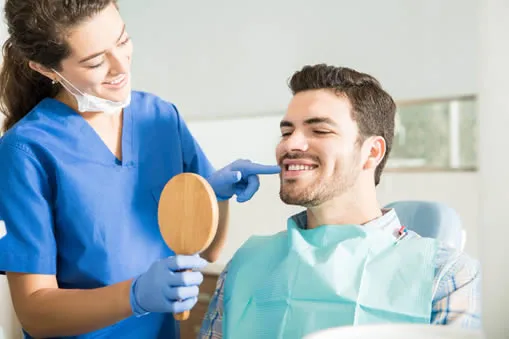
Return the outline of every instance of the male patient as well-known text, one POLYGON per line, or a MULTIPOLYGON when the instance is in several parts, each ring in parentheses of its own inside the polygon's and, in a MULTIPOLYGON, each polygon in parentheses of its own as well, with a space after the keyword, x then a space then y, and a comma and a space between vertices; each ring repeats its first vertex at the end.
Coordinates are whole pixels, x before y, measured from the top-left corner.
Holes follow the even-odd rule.
POLYGON ((394 210, 381 209, 375 190, 390 152, 394 133, 395 103, 372 76, 346 68, 323 65, 305 66, 290 79, 290 86, 293 96, 281 125, 281 140, 276 149, 277 160, 282 169, 280 176, 280 198, 287 204, 304 206, 306 210, 289 218, 286 231, 270 236, 252 237, 238 250, 218 279, 217 287, 200 331, 200 338, 298 338, 325 328, 380 323, 415 323, 459 326, 473 328, 480 327, 480 276, 478 262, 432 239, 423 238, 402 227, 394 210))

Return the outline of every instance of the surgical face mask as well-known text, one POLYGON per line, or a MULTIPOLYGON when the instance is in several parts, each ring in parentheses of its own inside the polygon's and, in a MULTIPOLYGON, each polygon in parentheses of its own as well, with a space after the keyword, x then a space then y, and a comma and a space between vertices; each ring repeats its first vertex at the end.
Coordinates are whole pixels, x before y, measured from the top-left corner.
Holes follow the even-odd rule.
POLYGON ((78 89, 70 82, 58 72, 56 70, 52 69, 56 74, 64 80, 61 84, 68 92, 74 96, 77 102, 78 106, 78 111, 83 112, 103 112, 111 115, 120 113, 121 109, 129 105, 131 99, 131 95, 130 91, 127 98, 120 102, 108 100, 85 93, 84 93, 78 89))

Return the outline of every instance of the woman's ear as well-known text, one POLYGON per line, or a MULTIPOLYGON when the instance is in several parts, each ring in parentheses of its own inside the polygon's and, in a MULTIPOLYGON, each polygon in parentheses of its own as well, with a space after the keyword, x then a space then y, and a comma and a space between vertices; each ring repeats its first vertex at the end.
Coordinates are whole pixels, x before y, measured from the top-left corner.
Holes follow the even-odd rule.
POLYGON ((38 63, 33 61, 29 61, 28 66, 33 70, 37 72, 50 79, 50 80, 55 82, 58 81, 57 75, 52 71, 38 63))
POLYGON ((378 165, 384 157, 386 152, 386 144, 384 138, 380 136, 373 136, 364 141, 364 145, 367 156, 363 169, 371 169, 375 170, 378 165))

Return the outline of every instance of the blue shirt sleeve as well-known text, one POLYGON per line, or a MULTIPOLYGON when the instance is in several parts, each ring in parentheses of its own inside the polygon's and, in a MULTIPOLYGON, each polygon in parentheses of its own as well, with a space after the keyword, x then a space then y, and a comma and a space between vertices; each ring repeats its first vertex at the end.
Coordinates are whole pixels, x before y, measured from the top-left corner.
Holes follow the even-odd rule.
POLYGON ((201 147, 188 128, 186 123, 179 113, 176 107, 173 105, 174 108, 177 115, 178 126, 182 144, 184 164, 184 172, 190 172, 198 174, 205 178, 209 177, 215 170, 213 166, 205 154, 201 147))
POLYGON ((51 191, 48 177, 40 163, 27 147, 20 144, 10 144, 0 141, 0 218, 5 222, 6 234, 0 241, 0 272, 16 272, 40 274, 56 274, 56 243, 53 228, 53 218, 51 204, 51 191))

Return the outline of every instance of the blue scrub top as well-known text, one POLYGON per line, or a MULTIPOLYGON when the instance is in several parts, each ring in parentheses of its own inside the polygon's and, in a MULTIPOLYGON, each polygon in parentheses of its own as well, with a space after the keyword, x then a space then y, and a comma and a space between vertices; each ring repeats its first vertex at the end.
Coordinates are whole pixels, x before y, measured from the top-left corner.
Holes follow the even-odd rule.
MULTIPOLYGON (((192 172, 208 177, 214 169, 191 134, 175 106, 151 94, 133 91, 131 105, 123 110, 122 160, 117 159, 87 122, 81 116, 64 104, 52 98, 43 99, 31 112, 0 139, 0 219, 4 219, 8 234, 0 240, 0 271, 56 275, 60 289, 93 289, 130 279, 146 271, 154 261, 174 254, 165 244, 160 234, 157 219, 157 205, 162 189, 169 179, 182 172, 192 172)), ((72 338, 177 338, 179 330, 172 314, 153 313, 139 318, 134 316, 99 331, 72 338)))

